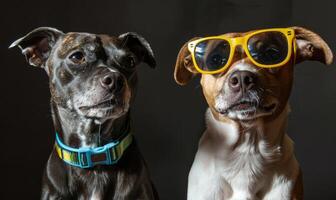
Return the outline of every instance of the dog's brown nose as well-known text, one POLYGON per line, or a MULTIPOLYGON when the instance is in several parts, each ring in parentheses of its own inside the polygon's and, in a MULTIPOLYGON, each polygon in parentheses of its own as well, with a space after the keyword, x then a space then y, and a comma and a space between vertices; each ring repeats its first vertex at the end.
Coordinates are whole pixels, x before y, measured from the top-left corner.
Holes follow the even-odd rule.
POLYGON ((104 75, 101 79, 100 77, 100 82, 103 88, 110 90, 113 92, 117 92, 121 90, 123 88, 124 84, 123 77, 120 75, 116 73, 110 73, 106 75, 104 75))
POLYGON ((240 91, 245 92, 251 89, 255 85, 257 81, 257 77, 254 73, 247 71, 236 71, 231 74, 228 81, 230 82, 228 83, 231 90, 235 92, 239 92, 240 91))

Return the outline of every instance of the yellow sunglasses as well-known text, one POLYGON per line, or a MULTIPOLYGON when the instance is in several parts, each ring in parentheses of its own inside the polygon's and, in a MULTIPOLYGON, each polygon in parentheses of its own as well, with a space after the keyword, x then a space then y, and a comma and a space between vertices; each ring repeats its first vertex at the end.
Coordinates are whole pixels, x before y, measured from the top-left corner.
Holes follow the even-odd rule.
POLYGON ((256 66, 264 68, 271 68, 283 66, 285 64, 289 61, 293 52, 295 57, 296 50, 295 41, 295 33, 293 29, 289 28, 273 28, 269 29, 265 29, 252 32, 242 37, 231 38, 224 35, 218 36, 207 37, 195 40, 188 43, 188 50, 190 51, 194 65, 199 72, 205 74, 214 74, 224 72, 230 65, 234 55, 235 49, 238 45, 242 46, 247 56, 256 66))

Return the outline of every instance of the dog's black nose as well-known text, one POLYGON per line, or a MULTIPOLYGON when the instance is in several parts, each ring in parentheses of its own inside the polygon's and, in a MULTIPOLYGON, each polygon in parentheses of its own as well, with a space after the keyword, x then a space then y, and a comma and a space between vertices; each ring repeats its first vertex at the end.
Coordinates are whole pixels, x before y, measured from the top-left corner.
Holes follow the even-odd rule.
POLYGON ((124 85, 124 81, 122 76, 116 73, 110 73, 106 75, 104 75, 101 79, 100 77, 100 82, 103 88, 110 90, 113 92, 117 92, 121 90, 122 89, 124 85))
POLYGON ((255 86, 257 82, 257 77, 254 73, 247 71, 235 71, 237 72, 233 72, 229 77, 228 82, 229 80, 228 84, 231 90, 235 92, 239 92, 240 91, 245 92, 249 90, 255 86))

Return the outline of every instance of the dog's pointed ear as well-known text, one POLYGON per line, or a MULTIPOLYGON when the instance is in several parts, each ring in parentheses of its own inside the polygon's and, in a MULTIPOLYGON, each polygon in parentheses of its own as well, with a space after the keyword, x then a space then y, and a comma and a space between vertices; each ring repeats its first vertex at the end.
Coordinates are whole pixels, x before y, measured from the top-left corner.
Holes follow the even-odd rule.
POLYGON ((122 34, 118 37, 121 41, 121 45, 123 48, 126 47, 133 53, 134 53, 138 60, 147 64, 152 68, 156 67, 156 62, 154 56, 154 54, 147 40, 138 34, 133 32, 128 32, 123 34, 122 34))
POLYGON ((28 33, 28 34, 12 43, 9 47, 10 48, 17 46, 22 50, 23 55, 25 55, 27 61, 30 65, 38 67, 44 67, 45 63, 49 56, 52 48, 60 36, 63 35, 63 32, 58 30, 54 28, 46 27, 39 27, 28 33))
POLYGON ((180 85, 185 85, 198 73, 199 73, 196 69, 193 63, 191 55, 188 49, 188 43, 193 40, 197 39, 199 38, 193 38, 183 45, 178 54, 175 66, 174 77, 176 82, 180 85))
POLYGON ((299 63, 306 60, 313 60, 321 62, 328 65, 332 63, 333 61, 333 54, 331 50, 325 41, 317 34, 310 30, 300 27, 291 27, 293 28, 295 32, 297 51, 296 59, 296 63, 299 63))

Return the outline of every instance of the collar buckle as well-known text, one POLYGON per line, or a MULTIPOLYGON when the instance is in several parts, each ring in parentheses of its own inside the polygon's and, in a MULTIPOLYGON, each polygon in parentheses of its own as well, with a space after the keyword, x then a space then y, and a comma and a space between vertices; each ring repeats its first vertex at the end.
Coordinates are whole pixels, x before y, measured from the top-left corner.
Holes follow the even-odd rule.
POLYGON ((91 150, 92 151, 80 152, 78 153, 79 159, 79 163, 81 168, 89 168, 93 167, 97 165, 110 165, 112 164, 110 156, 109 149, 104 147, 100 148, 96 148, 91 150))

